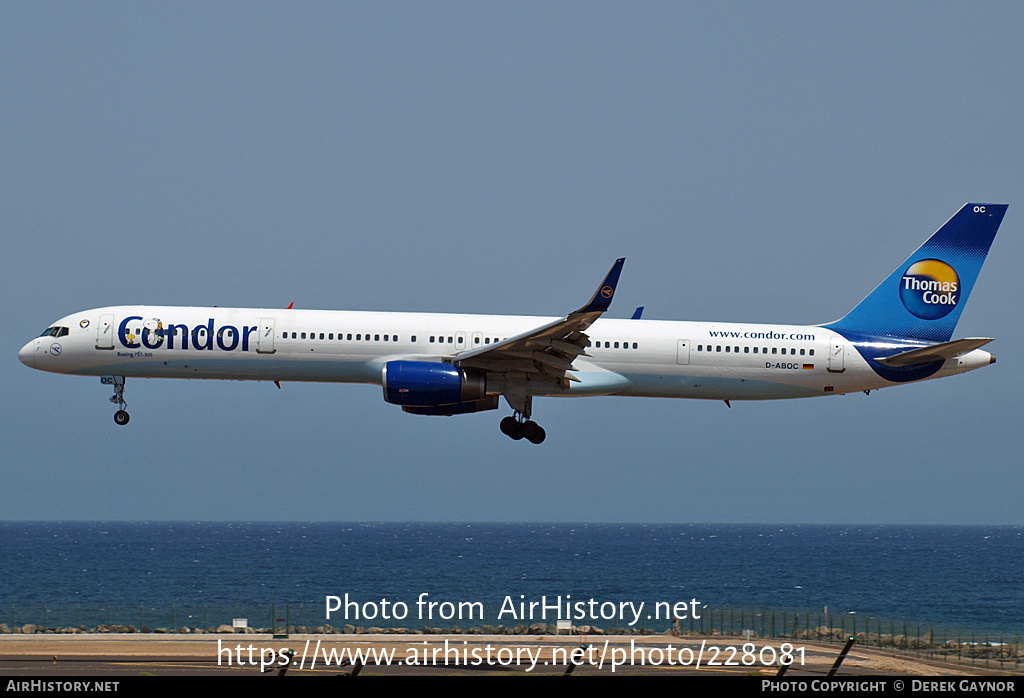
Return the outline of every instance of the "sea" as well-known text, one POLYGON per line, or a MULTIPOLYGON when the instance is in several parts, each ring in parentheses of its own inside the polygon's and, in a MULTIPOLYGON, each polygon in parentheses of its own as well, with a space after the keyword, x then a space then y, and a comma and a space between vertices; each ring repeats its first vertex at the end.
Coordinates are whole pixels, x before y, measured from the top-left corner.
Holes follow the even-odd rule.
POLYGON ((747 625, 802 612, 805 625, 875 623, 881 628, 923 627, 1013 637, 1024 636, 1024 527, 978 526, 484 523, 191 522, 0 522, 0 624, 15 627, 28 623, 52 627, 124 623, 140 628, 212 627, 243 616, 251 627, 267 627, 285 617, 290 624, 372 627, 471 627, 489 624, 554 623, 558 616, 600 627, 666 628, 679 617, 685 626, 718 613, 747 625))

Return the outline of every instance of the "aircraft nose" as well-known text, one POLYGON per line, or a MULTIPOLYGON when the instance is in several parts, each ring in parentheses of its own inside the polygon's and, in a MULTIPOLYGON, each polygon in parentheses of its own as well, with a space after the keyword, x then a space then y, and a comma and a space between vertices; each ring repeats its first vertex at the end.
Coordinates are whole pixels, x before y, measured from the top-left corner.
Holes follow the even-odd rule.
POLYGON ((26 365, 34 368, 35 356, 35 341, 33 340, 23 346, 19 352, 19 360, 26 365))

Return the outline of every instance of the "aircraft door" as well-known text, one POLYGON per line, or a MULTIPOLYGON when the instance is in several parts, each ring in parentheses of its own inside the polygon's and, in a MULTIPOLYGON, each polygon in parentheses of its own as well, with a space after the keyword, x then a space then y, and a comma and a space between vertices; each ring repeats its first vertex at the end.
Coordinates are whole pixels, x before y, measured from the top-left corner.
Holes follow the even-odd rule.
POLYGON ((96 349, 114 349, 114 314, 101 314, 97 329, 96 349))
POLYGON ((463 351, 466 347, 466 332, 457 332, 455 338, 455 351, 463 351))
POLYGON ((689 340, 679 339, 677 345, 677 364, 682 365, 688 365, 690 361, 690 345, 689 340))
POLYGON ((262 318, 260 321, 257 340, 257 352, 264 354, 273 354, 276 350, 274 345, 275 333, 275 318, 262 318))
POLYGON ((831 340, 827 370, 834 373, 840 373, 845 371, 844 356, 845 343, 842 338, 834 338, 831 340))

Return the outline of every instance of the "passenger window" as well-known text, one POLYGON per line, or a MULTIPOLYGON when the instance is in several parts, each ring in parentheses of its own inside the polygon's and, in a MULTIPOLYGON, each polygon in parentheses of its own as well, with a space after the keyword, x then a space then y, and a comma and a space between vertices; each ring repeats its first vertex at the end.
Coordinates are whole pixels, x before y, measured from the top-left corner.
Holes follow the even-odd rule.
POLYGON ((417 337, 416 335, 412 335, 411 338, 411 342, 414 343, 417 341, 417 337))
POLYGON ((801 356, 805 355, 805 351, 804 349, 800 349, 800 354, 801 356))
POLYGON ((389 341, 389 337, 388 335, 384 335, 384 341, 389 341))
POLYGON ((745 354, 749 354, 750 352, 750 348, 749 346, 745 346, 744 348, 744 352, 745 354))
POLYGON ((814 355, 814 349, 810 349, 809 351, 809 355, 812 356, 814 355))
POLYGON ((619 347, 619 342, 614 342, 614 348, 618 349, 619 347))
POLYGON ((374 341, 380 341, 380 335, 374 335, 374 341))
POLYGON ((304 332, 301 333, 301 338, 304 339, 306 339, 306 333, 304 332))
POLYGON ((720 345, 716 345, 716 352, 720 352, 722 351, 722 347, 720 345))
POLYGON ((638 343, 634 342, 632 346, 633 349, 638 349, 638 343))
POLYGON ((730 353, 730 351, 731 347, 727 345, 725 349, 726 353, 730 353))
POLYGON ((435 338, 434 336, 430 336, 429 341, 430 343, 434 343, 435 342, 435 338))
POLYGON ((777 348, 773 347, 771 352, 773 355, 777 354, 777 348))

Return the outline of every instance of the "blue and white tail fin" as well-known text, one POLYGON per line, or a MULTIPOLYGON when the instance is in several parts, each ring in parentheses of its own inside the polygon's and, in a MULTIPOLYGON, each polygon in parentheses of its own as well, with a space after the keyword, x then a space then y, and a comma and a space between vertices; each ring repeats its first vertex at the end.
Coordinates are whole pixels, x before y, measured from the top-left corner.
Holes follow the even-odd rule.
POLYGON ((848 314, 839 320, 823 326, 841 333, 850 332, 864 334, 893 336, 940 342, 947 342, 951 337, 1007 208, 1005 204, 985 204, 967 203, 848 314))

